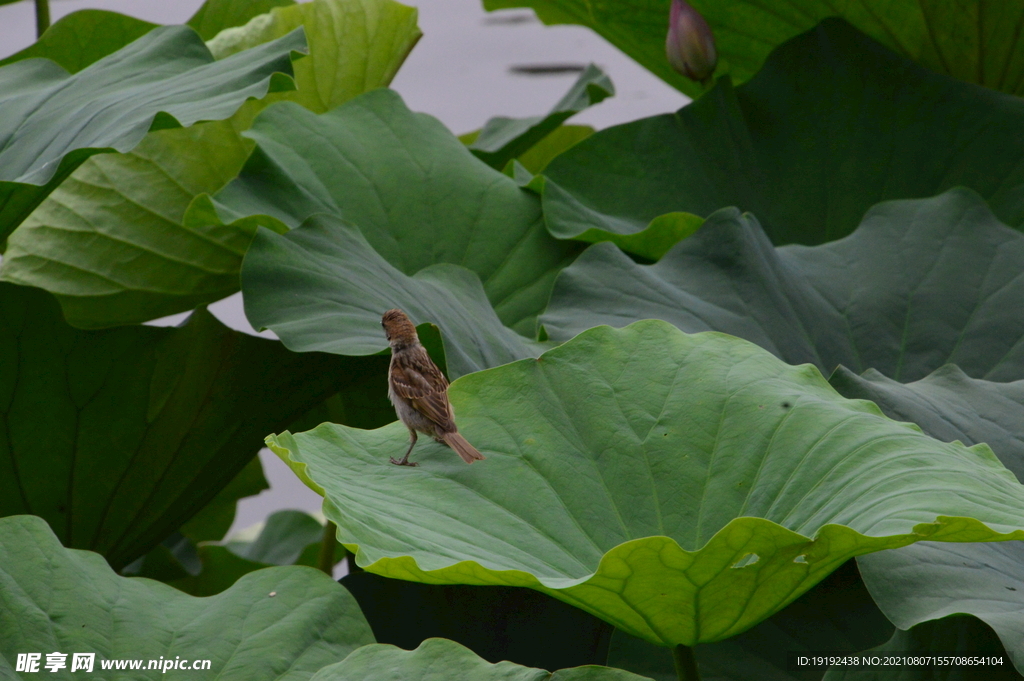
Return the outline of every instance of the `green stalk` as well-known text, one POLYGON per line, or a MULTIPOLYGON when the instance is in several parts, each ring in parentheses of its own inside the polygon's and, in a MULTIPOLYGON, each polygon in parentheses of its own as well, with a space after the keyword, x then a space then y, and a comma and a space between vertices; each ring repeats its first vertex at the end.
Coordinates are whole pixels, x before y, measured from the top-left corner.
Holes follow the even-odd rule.
POLYGON ((334 523, 328 520, 325 525, 320 551, 318 557, 317 568, 333 578, 334 559, 337 545, 336 535, 337 529, 334 523))
POLYGON ((35 0, 37 34, 37 38, 42 36, 42 35, 50 25, 50 21, 49 0, 35 0))
POLYGON ((700 681, 700 676, 693 650, 693 648, 681 644, 672 649, 673 659, 677 675, 679 681, 700 681))

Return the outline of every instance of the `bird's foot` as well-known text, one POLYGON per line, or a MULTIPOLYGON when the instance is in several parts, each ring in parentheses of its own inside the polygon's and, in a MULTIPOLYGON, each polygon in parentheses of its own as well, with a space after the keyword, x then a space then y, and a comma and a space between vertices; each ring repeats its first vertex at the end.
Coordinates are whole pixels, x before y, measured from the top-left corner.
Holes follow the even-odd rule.
POLYGON ((409 461, 407 456, 400 460, 390 456, 390 463, 400 466, 407 466, 414 467, 418 466, 418 463, 409 461))

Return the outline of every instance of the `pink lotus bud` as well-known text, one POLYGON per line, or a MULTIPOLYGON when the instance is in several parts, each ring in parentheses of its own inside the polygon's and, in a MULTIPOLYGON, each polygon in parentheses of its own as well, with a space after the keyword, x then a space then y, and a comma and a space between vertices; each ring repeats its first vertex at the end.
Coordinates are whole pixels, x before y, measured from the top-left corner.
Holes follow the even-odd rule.
POLYGON ((669 27, 666 42, 666 52, 668 60, 674 69, 683 75, 695 81, 706 83, 712 75, 717 64, 717 56, 713 34, 705 19, 684 0, 673 0, 671 5, 669 27))

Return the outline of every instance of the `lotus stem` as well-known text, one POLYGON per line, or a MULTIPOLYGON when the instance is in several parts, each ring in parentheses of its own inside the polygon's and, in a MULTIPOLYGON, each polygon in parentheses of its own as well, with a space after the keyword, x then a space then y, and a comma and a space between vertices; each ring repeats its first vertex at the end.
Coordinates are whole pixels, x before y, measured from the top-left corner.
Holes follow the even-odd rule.
POLYGON ((335 563, 334 559, 337 545, 336 535, 337 529, 335 524, 329 520, 327 520, 324 528, 324 532, 318 557, 317 568, 333 578, 333 570, 335 563))
POLYGON ((36 21, 37 33, 37 38, 42 36, 50 25, 50 19, 49 0, 35 0, 36 21))
POLYGON ((696 660, 694 654, 693 648, 681 644, 672 649, 674 664, 679 681, 700 681, 700 676, 696 660))

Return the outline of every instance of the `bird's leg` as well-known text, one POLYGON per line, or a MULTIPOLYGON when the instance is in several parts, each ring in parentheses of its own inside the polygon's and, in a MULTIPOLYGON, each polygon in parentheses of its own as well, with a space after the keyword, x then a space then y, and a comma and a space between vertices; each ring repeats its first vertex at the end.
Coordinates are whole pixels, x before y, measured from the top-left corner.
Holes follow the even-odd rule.
POLYGON ((409 457, 417 441, 417 434, 415 430, 410 429, 410 439, 411 441, 409 447, 404 456, 401 460, 396 459, 393 457, 390 458, 390 462, 395 465, 404 466, 418 466, 418 463, 408 461, 409 457))

